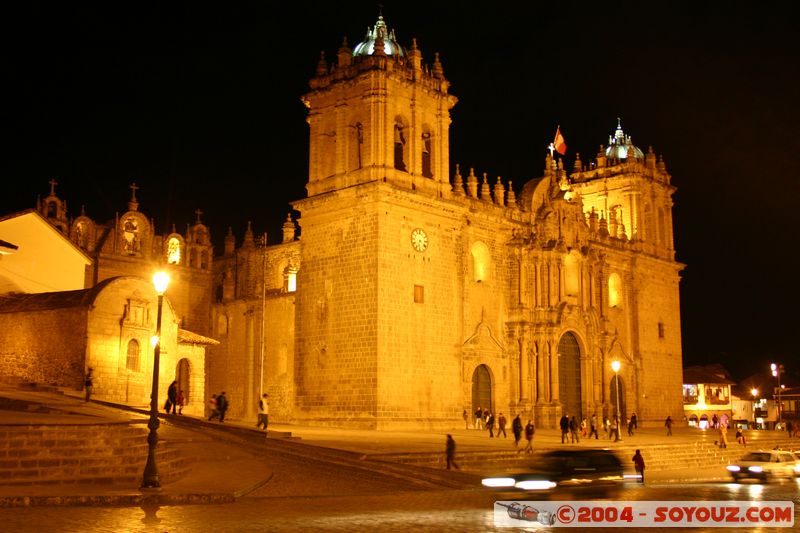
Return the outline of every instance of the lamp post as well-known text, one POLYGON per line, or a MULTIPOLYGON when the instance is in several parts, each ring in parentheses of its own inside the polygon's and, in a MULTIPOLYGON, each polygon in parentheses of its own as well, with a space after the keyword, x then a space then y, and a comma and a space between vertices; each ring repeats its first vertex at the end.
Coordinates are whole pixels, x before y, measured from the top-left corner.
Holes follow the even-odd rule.
POLYGON ((757 426, 756 413, 756 404, 758 393, 759 392, 757 388, 754 388, 750 391, 753 397, 753 402, 752 406, 753 414, 754 430, 757 426))
POLYGON ((785 370, 782 364, 778 364, 772 363, 771 366, 772 375, 776 377, 777 383, 776 391, 777 399, 777 422, 779 425, 782 421, 781 389, 780 378, 781 373, 785 370))
POLYGON ((618 441, 621 441, 620 434, 620 426, 621 422, 620 409, 619 384, 618 372, 619 372, 621 365, 620 361, 614 360, 611 364, 612 369, 614 372, 615 381, 616 397, 616 406, 617 432, 616 437, 618 441))
POLYGON ((150 418, 148 424, 149 431, 148 440, 148 455, 141 488, 160 488, 160 483, 156 460, 156 448, 158 440, 157 430, 160 424, 158 417, 158 397, 161 339, 163 296, 167 289, 170 279, 168 274, 164 272, 157 272, 153 277, 153 283, 158 296, 156 336, 154 346, 153 375, 151 394, 150 418))

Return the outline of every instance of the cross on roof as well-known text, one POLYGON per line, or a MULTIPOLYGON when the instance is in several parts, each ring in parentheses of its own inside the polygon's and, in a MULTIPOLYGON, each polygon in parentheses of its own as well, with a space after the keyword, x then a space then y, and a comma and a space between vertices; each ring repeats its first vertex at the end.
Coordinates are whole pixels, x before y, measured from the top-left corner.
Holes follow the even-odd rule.
POLYGON ((136 201, 136 189, 137 191, 140 187, 137 186, 135 182, 133 182, 129 187, 132 191, 132 201, 136 201))
POLYGON ((49 183, 51 186, 50 195, 53 196, 55 195, 55 191, 54 190, 56 185, 58 185, 58 182, 53 178, 50 179, 49 183))
POLYGON ((200 224, 201 222, 201 218, 200 218, 203 213, 199 208, 194 211, 197 217, 196 223, 200 224))

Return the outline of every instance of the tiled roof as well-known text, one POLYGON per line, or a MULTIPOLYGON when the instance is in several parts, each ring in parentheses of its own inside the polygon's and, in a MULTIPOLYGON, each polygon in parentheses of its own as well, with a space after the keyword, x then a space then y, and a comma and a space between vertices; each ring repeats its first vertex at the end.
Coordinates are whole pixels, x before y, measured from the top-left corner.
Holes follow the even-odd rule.
POLYGON ((218 345, 219 341, 183 329, 178 329, 178 343, 198 344, 213 345, 218 345))

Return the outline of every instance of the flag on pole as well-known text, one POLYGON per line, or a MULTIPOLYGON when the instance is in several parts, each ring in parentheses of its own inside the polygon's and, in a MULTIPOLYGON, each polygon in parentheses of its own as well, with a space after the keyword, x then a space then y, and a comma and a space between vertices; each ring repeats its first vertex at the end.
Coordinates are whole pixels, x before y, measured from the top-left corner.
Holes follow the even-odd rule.
POLYGON ((553 143, 554 148, 560 155, 564 155, 566 153, 567 147, 563 136, 560 131, 560 126, 558 126, 553 143))

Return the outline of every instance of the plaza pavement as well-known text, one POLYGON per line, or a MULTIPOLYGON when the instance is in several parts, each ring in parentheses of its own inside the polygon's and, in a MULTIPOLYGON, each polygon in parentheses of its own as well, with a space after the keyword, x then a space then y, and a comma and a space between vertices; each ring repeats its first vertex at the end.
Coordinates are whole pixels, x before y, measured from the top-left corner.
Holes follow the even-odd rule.
MULTIPOLYGON (((12 486, 0 484, 0 507, 27 505, 138 505, 152 503, 163 505, 231 502, 269 483, 272 473, 267 460, 249 451, 253 448, 236 441, 237 436, 261 437, 253 420, 227 419, 224 425, 231 434, 231 441, 217 432, 190 431, 192 427, 223 426, 217 422, 209 422, 203 419, 161 413, 160 440, 176 443, 191 461, 190 472, 180 480, 157 489, 122 488, 114 486, 45 485, 12 486), (172 419, 178 420, 178 424, 168 423, 172 419)), ((446 431, 389 431, 351 430, 272 423, 269 428, 269 439, 284 439, 291 436, 294 442, 345 452, 372 459, 385 455, 424 453, 444 453, 446 433, 452 434, 457 443, 457 454, 466 454, 513 449, 513 436, 489 438, 487 431, 459 427, 446 431)), ((0 398, 11 398, 52 408, 50 412, 0 410, 0 426, 10 424, 90 424, 147 418, 146 406, 117 408, 99 401, 85 402, 77 393, 41 392, 0 384, 0 398)), ((631 437, 624 436, 619 444, 605 439, 581 439, 580 443, 562 446, 615 448, 627 453, 631 444, 641 448, 646 458, 648 446, 667 443, 688 445, 700 439, 714 439, 703 432, 686 428, 674 428, 672 437, 666 437, 664 428, 643 426, 631 437)), ((692 468, 648 472, 648 483, 719 481, 727 479, 726 471, 718 466, 705 469, 692 468)), ((561 447, 560 431, 539 428, 534 439, 534 449, 561 447)), ((307 456, 313 460, 314 453, 308 448, 307 456)), ((451 472, 455 479, 462 472, 451 472)), ((750 439, 757 441, 756 431, 750 439)), ((755 441, 750 447, 758 447, 755 441)), ((452 475, 442 472, 436 475, 452 475)))

